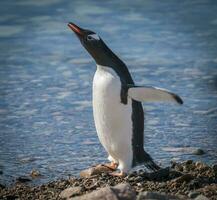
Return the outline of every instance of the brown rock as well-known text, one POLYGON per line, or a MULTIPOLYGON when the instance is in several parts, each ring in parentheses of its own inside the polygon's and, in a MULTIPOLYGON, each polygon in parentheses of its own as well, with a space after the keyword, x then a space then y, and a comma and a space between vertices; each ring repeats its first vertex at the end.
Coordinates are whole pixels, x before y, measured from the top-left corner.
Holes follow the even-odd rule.
POLYGON ((64 190, 60 193, 59 197, 62 198, 68 199, 73 196, 80 193, 82 189, 82 188, 78 186, 79 187, 70 187, 64 190))
POLYGON ((73 200, 109 200, 135 200, 136 198, 136 193, 131 187, 129 184, 120 184, 114 187, 106 187, 96 191, 90 193, 82 196, 73 198, 73 200))
POLYGON ((90 176, 97 175, 103 173, 109 173, 113 171, 107 167, 103 165, 98 165, 93 167, 92 167, 81 171, 80 173, 80 177, 85 178, 92 177, 90 176))

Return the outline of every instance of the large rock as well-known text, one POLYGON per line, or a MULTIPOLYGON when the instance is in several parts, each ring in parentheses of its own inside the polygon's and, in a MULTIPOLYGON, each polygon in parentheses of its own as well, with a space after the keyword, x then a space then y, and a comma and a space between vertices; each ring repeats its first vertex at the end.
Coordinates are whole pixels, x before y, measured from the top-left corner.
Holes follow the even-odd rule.
POLYGON ((89 177, 103 173, 109 173, 113 171, 109 168, 103 165, 98 165, 93 167, 92 167, 81 171, 80 173, 80 177, 85 178, 89 178, 89 177))
POLYGON ((79 187, 70 187, 62 191, 59 196, 61 197, 59 198, 68 199, 74 195, 79 194, 81 192, 82 188, 78 186, 79 187))
POLYGON ((96 191, 94 191, 88 194, 79 197, 71 198, 74 200, 135 200, 136 198, 136 193, 129 184, 120 184, 113 187, 106 187, 96 191))
POLYGON ((145 191, 145 192, 138 193, 140 194, 138 195, 136 200, 180 200, 182 199, 177 196, 171 195, 170 195, 162 193, 156 192, 145 191))

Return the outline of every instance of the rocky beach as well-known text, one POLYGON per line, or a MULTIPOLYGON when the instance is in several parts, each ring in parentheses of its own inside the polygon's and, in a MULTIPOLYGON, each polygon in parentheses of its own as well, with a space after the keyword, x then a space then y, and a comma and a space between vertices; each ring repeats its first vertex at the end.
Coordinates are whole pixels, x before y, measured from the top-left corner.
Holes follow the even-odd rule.
POLYGON ((69 179, 52 181, 46 184, 38 186, 31 186, 31 178, 36 178, 39 174, 35 172, 28 177, 18 178, 15 184, 9 187, 1 185, 0 192, 0 199, 41 199, 75 199, 79 200, 90 199, 108 199, 115 200, 119 199, 126 200, 135 199, 139 200, 146 199, 157 199, 161 200, 174 199, 186 200, 187 199, 206 200, 208 199, 213 200, 217 200, 217 165, 210 166, 200 162, 195 162, 191 160, 177 163, 172 161, 170 166, 166 168, 163 168, 157 172, 149 173, 141 169, 133 172, 124 178, 116 177, 109 175, 110 169, 102 165, 98 165, 89 169, 81 171, 80 177, 69 177, 69 179), (36 177, 33 177, 34 173, 36 177))

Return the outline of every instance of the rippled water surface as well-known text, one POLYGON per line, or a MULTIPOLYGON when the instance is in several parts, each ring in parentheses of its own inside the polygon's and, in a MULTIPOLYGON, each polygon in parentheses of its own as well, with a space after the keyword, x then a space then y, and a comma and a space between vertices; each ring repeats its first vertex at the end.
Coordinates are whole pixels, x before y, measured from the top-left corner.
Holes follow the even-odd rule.
POLYGON ((81 46, 77 39, 67 26, 67 21, 73 21, 81 26, 96 31, 104 40, 126 63, 136 83, 140 85, 151 85, 169 89, 179 94, 185 102, 183 106, 155 103, 143 104, 146 111, 145 130, 145 149, 160 163, 167 165, 171 159, 181 160, 188 159, 201 160, 211 164, 217 162, 217 11, 217 2, 204 0, 186 1, 171 0, 165 1, 156 0, 112 1, 96 1, 45 0, 41 1, 29 0, 9 1, 0 1, 0 173, 0 183, 9 183, 18 177, 29 174, 32 169, 38 169, 43 176, 32 183, 41 183, 70 175, 77 175, 79 171, 93 164, 106 161, 106 154, 97 138, 92 115, 91 96, 92 78, 96 68, 94 62, 81 46), (203 148, 207 153, 202 156, 195 156, 190 152, 195 148, 203 148))

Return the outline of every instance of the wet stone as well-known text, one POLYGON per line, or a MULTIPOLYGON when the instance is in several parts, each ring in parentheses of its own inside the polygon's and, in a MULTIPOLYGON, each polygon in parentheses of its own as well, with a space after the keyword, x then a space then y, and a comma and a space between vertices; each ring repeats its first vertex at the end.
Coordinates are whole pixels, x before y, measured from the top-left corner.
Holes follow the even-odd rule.
POLYGON ((204 150, 203 150, 199 148, 195 150, 192 152, 192 154, 197 155, 201 155, 205 154, 204 150))

